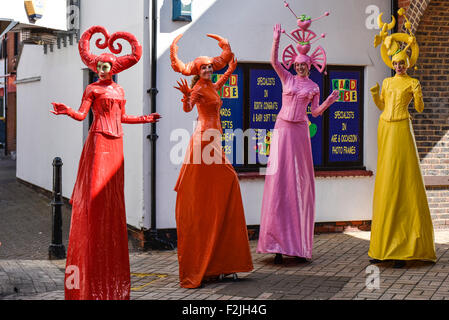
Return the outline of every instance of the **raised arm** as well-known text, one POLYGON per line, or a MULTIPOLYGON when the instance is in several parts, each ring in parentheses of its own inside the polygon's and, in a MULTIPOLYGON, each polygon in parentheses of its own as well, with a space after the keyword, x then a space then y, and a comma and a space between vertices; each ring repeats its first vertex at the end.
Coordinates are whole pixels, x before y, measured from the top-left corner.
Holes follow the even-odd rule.
POLYGON ((336 101, 338 100, 339 96, 339 91, 335 89, 321 105, 319 105, 320 94, 318 89, 318 92, 314 95, 311 106, 311 112, 313 117, 316 117, 322 115, 322 113, 336 101))
POLYGON ((177 83, 179 87, 173 87, 179 90, 183 93, 183 99, 181 100, 183 103, 183 108, 184 112, 190 112, 193 108, 199 98, 199 94, 190 88, 185 79, 180 79, 181 82, 177 81, 177 83))
POLYGON ((281 63, 278 60, 278 55, 280 38, 281 30, 281 25, 277 23, 274 27, 273 40, 271 55, 271 64, 276 72, 280 78, 283 83, 287 77, 288 77, 290 73, 282 67, 281 63))
POLYGON ((233 57, 231 61, 230 60, 228 68, 227 70, 214 85, 214 86, 217 91, 220 90, 229 78, 236 68, 237 64, 237 60, 233 57))
POLYGON ((379 94, 379 85, 378 83, 370 89, 373 99, 373 100, 376 105, 380 110, 384 110, 385 106, 383 92, 384 94, 384 87, 385 81, 382 86, 382 94, 379 94))
POLYGON ((418 80, 416 80, 416 82, 414 85, 413 90, 414 104, 415 108, 418 112, 422 112, 424 109, 424 104, 423 99, 421 86, 418 80))

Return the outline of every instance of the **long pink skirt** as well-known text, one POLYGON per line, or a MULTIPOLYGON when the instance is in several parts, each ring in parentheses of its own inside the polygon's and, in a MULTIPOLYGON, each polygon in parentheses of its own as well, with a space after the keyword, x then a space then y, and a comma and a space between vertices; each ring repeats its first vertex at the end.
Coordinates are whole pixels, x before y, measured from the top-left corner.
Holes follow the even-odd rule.
POLYGON ((262 207, 259 238, 257 250, 258 253, 279 253, 287 255, 308 258, 312 258, 315 209, 315 193, 313 161, 308 122, 290 122, 278 118, 275 125, 276 132, 279 139, 272 139, 271 152, 269 158, 265 180, 262 207))

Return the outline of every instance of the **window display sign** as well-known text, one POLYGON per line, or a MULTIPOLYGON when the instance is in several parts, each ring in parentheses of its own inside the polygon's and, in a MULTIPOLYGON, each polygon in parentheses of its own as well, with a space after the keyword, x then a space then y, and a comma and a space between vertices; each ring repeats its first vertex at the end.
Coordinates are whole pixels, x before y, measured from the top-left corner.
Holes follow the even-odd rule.
POLYGON ((339 90, 340 94, 340 99, 329 108, 329 162, 336 162, 349 161, 354 162, 359 160, 360 156, 360 110, 361 106, 360 95, 360 73, 348 71, 329 71, 329 80, 330 84, 329 93, 335 90, 339 90))
MULTIPOLYGON (((229 161, 230 161, 235 165, 243 165, 243 160, 237 162, 235 148, 241 148, 243 153, 243 146, 240 146, 234 138, 236 129, 243 130, 243 86, 244 78, 243 71, 241 66, 237 66, 237 67, 226 83, 218 93, 223 103, 220 112, 223 134, 222 138, 224 151, 229 161)), ((216 82, 228 68, 226 67, 223 69, 218 71, 212 75, 212 82, 216 82)))
MULTIPOLYGON (((250 127, 256 130, 257 148, 258 153, 265 156, 269 156, 270 138, 270 132, 274 127, 277 116, 282 106, 282 84, 280 79, 272 68, 268 69, 250 69, 250 101, 249 103, 250 127), (260 135, 257 134, 259 129, 260 135)), ((307 110, 309 121, 309 126, 314 164, 319 166, 322 162, 322 151, 323 125, 322 116, 314 118, 311 114, 310 104, 307 110)), ((323 79, 321 74, 313 67, 309 78, 320 86, 320 102, 322 102, 323 90, 323 79)), ((296 73, 293 69, 289 71, 295 75, 296 73)))
MULTIPOLYGON (((261 166, 266 165, 270 153, 271 139, 277 116, 282 107, 282 83, 270 64, 253 64, 239 63, 236 69, 219 93, 223 103, 220 113, 223 132, 223 146, 226 156, 238 170, 247 171, 257 170, 261 166)), ((363 169, 363 90, 363 68, 347 66, 327 66, 327 74, 322 74, 313 68, 309 77, 320 87, 320 105, 334 89, 340 92, 339 100, 320 116, 315 118, 311 114, 311 106, 307 106, 313 161, 316 169, 327 170, 363 169)), ((213 75, 213 82, 217 81, 228 68, 224 68, 213 75)), ((292 75, 297 73, 291 68, 292 75)))
POLYGON ((266 163, 270 152, 271 136, 276 120, 278 114, 281 108, 282 102, 282 82, 273 69, 250 69, 249 72, 249 98, 249 127, 252 131, 249 158, 250 163, 266 163))

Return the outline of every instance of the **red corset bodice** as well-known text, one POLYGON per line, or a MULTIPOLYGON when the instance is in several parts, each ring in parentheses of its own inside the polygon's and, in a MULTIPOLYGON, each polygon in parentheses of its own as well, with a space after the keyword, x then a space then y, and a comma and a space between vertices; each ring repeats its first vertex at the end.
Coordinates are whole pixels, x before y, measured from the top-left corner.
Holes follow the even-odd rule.
POLYGON ((110 82, 99 82, 89 85, 86 90, 83 100, 89 100, 93 103, 91 107, 94 117, 94 119, 90 130, 93 132, 100 132, 110 136, 119 137, 123 137, 122 122, 121 118, 126 101, 124 98, 124 92, 122 88, 111 80, 110 82))

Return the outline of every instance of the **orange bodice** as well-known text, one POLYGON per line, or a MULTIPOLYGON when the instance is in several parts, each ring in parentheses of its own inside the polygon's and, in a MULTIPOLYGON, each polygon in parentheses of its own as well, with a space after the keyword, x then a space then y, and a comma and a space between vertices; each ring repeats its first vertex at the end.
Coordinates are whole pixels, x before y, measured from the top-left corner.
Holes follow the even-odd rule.
POLYGON ((223 103, 218 94, 217 90, 212 81, 208 80, 200 79, 193 88, 192 95, 192 100, 191 104, 194 105, 196 102, 198 113, 198 125, 197 130, 201 130, 199 131, 202 132, 208 129, 217 129, 222 133, 222 129, 220 115, 220 109, 223 103))

